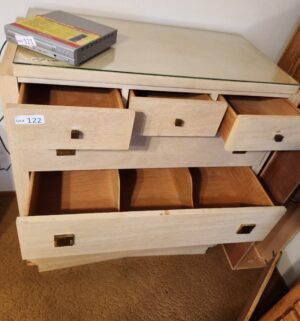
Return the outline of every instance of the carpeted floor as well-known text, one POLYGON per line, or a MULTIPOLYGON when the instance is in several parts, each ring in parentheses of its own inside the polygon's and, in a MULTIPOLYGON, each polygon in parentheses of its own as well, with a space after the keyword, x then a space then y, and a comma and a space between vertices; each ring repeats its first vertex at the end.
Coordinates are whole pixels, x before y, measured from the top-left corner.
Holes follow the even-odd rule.
POLYGON ((17 238, 15 223, 17 208, 15 198, 11 196, 1 196, 0 204, 0 321, 7 321, 114 321, 149 321, 158 321, 162 320, 175 321, 235 321, 252 288, 257 280, 260 270, 237 271, 231 271, 220 247, 210 248, 206 255, 163 257, 135 258, 118 260, 39 274, 36 267, 28 267, 21 260, 17 238))

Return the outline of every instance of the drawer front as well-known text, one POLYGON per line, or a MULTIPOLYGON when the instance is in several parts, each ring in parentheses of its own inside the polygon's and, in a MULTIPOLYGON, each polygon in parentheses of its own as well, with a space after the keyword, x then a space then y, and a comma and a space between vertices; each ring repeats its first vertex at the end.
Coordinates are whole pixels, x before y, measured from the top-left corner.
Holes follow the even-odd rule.
POLYGON ((137 112, 134 128, 134 132, 140 135, 147 136, 215 136, 227 107, 225 102, 194 99, 161 98, 153 97, 145 97, 131 96, 129 103, 129 108, 137 112))
POLYGON ((99 151, 77 150, 72 154, 58 155, 56 150, 22 150, 24 168, 30 171, 37 171, 91 169, 140 168, 190 167, 204 167, 209 166, 213 167, 224 166, 260 166, 265 159, 266 152, 251 152, 243 154, 234 154, 224 150, 224 141, 220 138, 176 137, 145 137, 133 135, 131 141, 129 150, 123 151, 99 151))
POLYGON ((60 257, 88 254, 120 252, 125 251, 148 251, 152 249, 158 249, 189 246, 199 246, 209 244, 257 241, 262 240, 285 212, 285 208, 280 206, 259 206, 257 207, 227 208, 215 208, 172 210, 139 211, 133 212, 60 215, 21 217, 17 218, 17 226, 22 255, 23 259, 32 260, 41 258, 60 257), (255 225, 254 229, 249 232, 246 227, 244 234, 240 233, 242 226, 252 226, 255 225))
POLYGON ((127 109, 80 107, 74 107, 38 105, 27 105, 9 104, 7 110, 8 125, 10 128, 10 143, 13 148, 32 149, 80 149, 121 150, 125 150, 129 148, 132 132, 135 112, 127 109))
POLYGON ((238 115, 228 136, 225 143, 225 149, 229 151, 261 151, 300 150, 300 116, 284 116, 262 115, 238 115))

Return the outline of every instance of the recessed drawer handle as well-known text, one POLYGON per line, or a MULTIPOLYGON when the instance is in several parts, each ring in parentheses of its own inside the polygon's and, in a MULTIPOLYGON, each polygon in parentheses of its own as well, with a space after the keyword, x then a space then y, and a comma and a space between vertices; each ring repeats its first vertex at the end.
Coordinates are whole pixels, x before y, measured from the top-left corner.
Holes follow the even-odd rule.
POLYGON ((241 224, 236 233, 239 234, 250 234, 256 226, 256 224, 241 224))
POLYGON ((183 127, 184 125, 184 120, 179 118, 176 118, 175 121, 175 126, 178 127, 183 127))
POLYGON ((72 156, 76 155, 76 150, 61 149, 57 149, 56 151, 56 155, 59 156, 72 156))
POLYGON ((284 136, 280 134, 276 134, 274 137, 274 141, 277 142, 282 142, 284 138, 284 136))
POLYGON ((73 234, 64 234, 60 235, 54 235, 54 246, 57 247, 73 246, 75 243, 75 235, 73 234))
POLYGON ((71 133, 71 139, 83 139, 84 135, 82 131, 78 130, 72 130, 71 133))

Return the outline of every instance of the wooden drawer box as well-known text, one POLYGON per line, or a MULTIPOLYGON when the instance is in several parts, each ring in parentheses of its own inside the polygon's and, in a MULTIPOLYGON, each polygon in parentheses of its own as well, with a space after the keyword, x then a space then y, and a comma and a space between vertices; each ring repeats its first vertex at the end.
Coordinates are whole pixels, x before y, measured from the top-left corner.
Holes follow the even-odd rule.
POLYGON ((211 137, 216 135, 218 129, 227 107, 227 103, 219 101, 212 101, 208 95, 199 94, 176 93, 143 91, 131 91, 129 101, 129 109, 136 111, 136 118, 134 128, 134 132, 140 135, 147 136, 194 136, 211 137))
POLYGON ((274 206, 251 169, 244 167, 228 168, 160 169, 144 169, 137 172, 122 170, 120 176, 120 212, 112 212, 118 209, 118 179, 115 171, 108 171, 104 174, 100 171, 85 171, 56 174, 55 181, 61 176, 65 178, 58 185, 58 191, 52 191, 51 178, 47 189, 43 182, 47 182, 52 174, 39 172, 39 182, 35 180, 36 175, 31 174, 32 190, 28 216, 17 218, 17 225, 23 260, 31 260, 105 253, 117 253, 121 257, 123 252, 138 251, 139 255, 157 249, 169 249, 199 246, 210 244, 254 241, 263 239, 286 210, 282 206, 274 206), (50 195, 48 207, 44 208, 45 201, 50 195), (108 208, 107 212, 100 213, 108 208))
MULTIPOLYGON (((226 98, 229 104, 228 108, 220 128, 220 133, 225 142, 225 149, 231 151, 263 151, 286 150, 300 150, 300 111, 286 99, 276 98, 267 98, 231 96, 226 98)), ((226 101, 222 96, 219 101, 226 101)))
POLYGON ((115 89, 108 89, 49 85, 29 84, 21 84, 19 100, 19 104, 8 104, 7 112, 12 133, 11 138, 11 144, 13 148, 32 149, 78 149, 123 150, 129 148, 134 119, 134 111, 130 110, 124 108, 119 90, 115 89))
POLYGON ((192 180, 188 168, 176 168, 170 169, 168 168, 164 169, 142 169, 120 170, 120 178, 122 189, 121 207, 123 211, 142 210, 167 209, 193 208, 192 180))
POLYGON ((31 197, 28 212, 29 215, 47 215, 55 213, 60 214, 90 212, 108 212, 120 210, 120 188, 118 170, 92 170, 90 171, 75 171, 33 172, 31 179, 32 184, 31 197))

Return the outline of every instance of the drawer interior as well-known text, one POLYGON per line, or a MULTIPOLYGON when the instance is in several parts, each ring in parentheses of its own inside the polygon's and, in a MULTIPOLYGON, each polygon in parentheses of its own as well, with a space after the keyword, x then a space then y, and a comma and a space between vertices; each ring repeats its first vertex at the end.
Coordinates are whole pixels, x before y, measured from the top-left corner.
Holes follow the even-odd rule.
POLYGON ((261 206, 272 206, 273 203, 253 172, 249 167, 222 167, 215 168, 191 168, 190 170, 193 182, 193 192, 194 206, 197 208, 228 207, 261 206))
POLYGON ((34 84, 22 83, 20 87, 19 102, 21 104, 34 104, 49 105, 70 106, 89 107, 112 108, 123 108, 122 98, 119 90, 115 89, 69 86, 65 86, 42 84, 34 84))
POLYGON ((277 115, 284 116, 291 115, 291 116, 295 115, 299 115, 297 108, 286 99, 282 98, 258 97, 231 96, 230 96, 227 96, 226 99, 229 104, 234 110, 236 114, 247 115, 277 115))
POLYGON ((139 210, 186 208, 193 208, 192 191, 192 181, 189 172, 187 168, 167 168, 165 169, 140 169, 120 170, 121 196, 121 210, 126 211, 139 210))
POLYGON ((149 91, 147 91, 137 90, 134 90, 130 91, 130 96, 144 97, 159 98, 169 98, 186 99, 190 99, 207 100, 211 100, 210 96, 207 94, 188 93, 172 92, 149 91))
POLYGON ((145 169, 103 170, 48 172, 31 172, 31 194, 28 215, 37 215, 82 213, 149 210, 164 209, 213 208, 257 206, 273 206, 272 202, 255 175, 249 167, 218 167, 214 168, 179 168, 145 169))
POLYGON ((92 170, 90 171, 37 172, 31 173, 30 179, 32 187, 28 215, 35 215, 62 214, 75 213, 108 212, 119 210, 120 189, 119 186, 119 176, 117 170, 92 170))
POLYGON ((239 114, 240 115, 275 116, 299 116, 300 114, 298 109, 291 103, 287 99, 281 98, 257 97, 231 96, 225 96, 227 97, 219 96, 218 101, 224 101, 228 103, 228 107, 220 127, 219 131, 222 138, 226 141, 236 120, 239 114))

